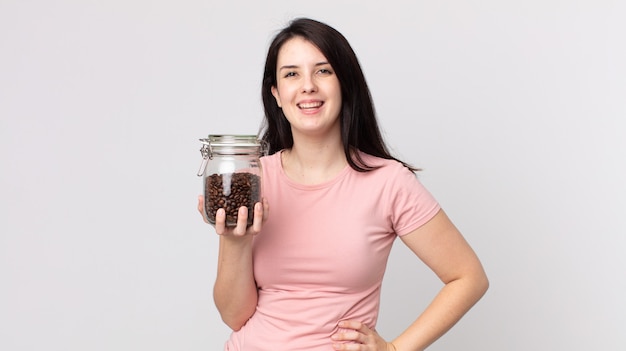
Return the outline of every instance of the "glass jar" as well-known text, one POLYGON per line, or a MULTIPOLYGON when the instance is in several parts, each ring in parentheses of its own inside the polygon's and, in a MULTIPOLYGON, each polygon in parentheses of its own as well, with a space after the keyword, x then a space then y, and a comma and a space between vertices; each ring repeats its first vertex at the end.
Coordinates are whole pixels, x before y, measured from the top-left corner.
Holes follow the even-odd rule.
POLYGON ((204 198, 204 209, 206 217, 211 224, 215 224, 216 211, 220 208, 224 208, 226 212, 226 226, 236 226, 239 208, 245 205, 248 209, 248 217, 247 222, 248 226, 252 225, 254 204, 261 201, 261 180, 262 170, 259 158, 267 153, 263 142, 254 135, 210 135, 205 139, 199 139, 204 146, 200 149, 203 159, 198 175, 203 178, 204 198))

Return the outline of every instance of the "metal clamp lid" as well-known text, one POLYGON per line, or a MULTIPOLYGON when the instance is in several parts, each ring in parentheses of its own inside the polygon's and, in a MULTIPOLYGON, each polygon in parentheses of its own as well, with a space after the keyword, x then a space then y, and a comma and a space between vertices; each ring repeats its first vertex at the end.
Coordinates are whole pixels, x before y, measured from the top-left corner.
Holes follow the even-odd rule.
POLYGON ((242 149, 251 148, 255 148, 259 156, 267 155, 268 149, 268 144, 263 140, 259 140, 255 135, 209 135, 209 137, 198 139, 203 144, 200 150, 203 159, 199 170, 197 176, 203 176, 209 160, 213 159, 214 153, 221 154, 226 151, 228 155, 237 155, 242 153, 242 149))
POLYGON ((210 139, 204 138, 198 140, 200 140, 200 141, 203 145, 200 150, 203 160, 201 164, 200 168, 197 174, 199 177, 203 176, 205 170, 209 160, 212 159, 212 152, 210 139))

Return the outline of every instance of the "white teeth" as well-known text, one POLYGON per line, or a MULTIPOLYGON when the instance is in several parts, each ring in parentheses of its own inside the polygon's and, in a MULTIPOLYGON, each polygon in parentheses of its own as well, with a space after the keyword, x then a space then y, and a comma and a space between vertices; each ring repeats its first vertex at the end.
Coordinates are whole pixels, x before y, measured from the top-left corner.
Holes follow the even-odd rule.
POLYGON ((320 107, 322 104, 322 102, 313 102, 311 103, 303 103, 299 104, 299 107, 304 109, 315 108, 320 107))

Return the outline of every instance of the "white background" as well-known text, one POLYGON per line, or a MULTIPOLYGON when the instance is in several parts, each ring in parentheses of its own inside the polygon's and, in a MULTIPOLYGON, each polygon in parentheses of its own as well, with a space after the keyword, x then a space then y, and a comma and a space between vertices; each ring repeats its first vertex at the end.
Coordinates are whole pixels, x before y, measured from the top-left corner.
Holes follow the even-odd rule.
MULTIPOLYGON (((364 68, 387 140, 397 156, 424 169, 420 177, 480 255, 490 278, 492 288, 467 316, 430 350, 626 350, 625 258, 626 242, 626 75, 625 2, 620 0, 438 1, 312 1, 305 5, 294 1, 0 0, 0 349, 8 351, 71 350, 220 350, 229 333, 216 312, 211 295, 216 268, 217 237, 196 211, 196 196, 201 193, 199 139, 210 133, 256 133, 261 120, 260 81, 267 47, 272 36, 294 16, 308 16, 330 23, 350 40, 364 68)), ((441 286, 435 277, 397 241, 384 284, 379 330, 389 340, 406 328, 441 286)))

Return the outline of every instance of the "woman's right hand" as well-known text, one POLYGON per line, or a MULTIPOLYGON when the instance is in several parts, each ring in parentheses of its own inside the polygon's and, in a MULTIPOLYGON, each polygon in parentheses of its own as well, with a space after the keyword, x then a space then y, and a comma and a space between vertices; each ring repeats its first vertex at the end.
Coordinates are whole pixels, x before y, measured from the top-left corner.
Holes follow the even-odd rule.
MULTIPOLYGON (((213 290, 215 304, 224 322, 233 330, 239 330, 255 312, 258 300, 258 290, 255 282, 252 256, 254 236, 260 232, 264 221, 268 218, 268 201, 264 199, 254 205, 252 225, 247 226, 248 210, 246 206, 239 207, 236 227, 227 227, 225 211, 222 207, 217 212, 214 226, 216 233, 220 235, 219 240, 217 274, 213 290)), ((205 222, 210 223, 204 213, 204 196, 200 195, 198 199, 198 210, 202 215, 205 222)))
MULTIPOLYGON (((243 206, 239 208, 237 224, 235 227, 229 227, 225 226, 226 220, 225 210, 221 207, 216 213, 215 226, 216 233, 219 235, 233 236, 256 235, 261 231, 262 225, 267 219, 269 212, 269 206, 266 199, 262 199, 262 202, 257 202, 254 207, 253 212, 253 222, 251 226, 247 226, 248 212, 247 207, 243 206)), ((198 195, 198 210, 206 223, 210 223, 204 212, 204 195, 198 195)))

